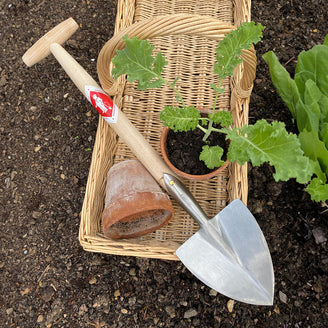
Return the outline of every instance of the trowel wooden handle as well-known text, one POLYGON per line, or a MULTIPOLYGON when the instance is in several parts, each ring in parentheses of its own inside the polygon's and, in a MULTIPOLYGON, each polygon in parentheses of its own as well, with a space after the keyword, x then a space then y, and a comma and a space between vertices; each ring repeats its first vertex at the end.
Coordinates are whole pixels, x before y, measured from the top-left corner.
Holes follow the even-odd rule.
POLYGON ((55 43, 62 44, 67 40, 75 33, 79 26, 73 18, 68 18, 68 19, 59 24, 47 33, 40 39, 23 55, 22 59, 26 65, 30 67, 37 63, 41 60, 46 57, 50 54, 50 45, 55 42, 55 43))
POLYGON ((163 178, 164 173, 174 174, 167 166, 159 155, 145 139, 124 114, 113 104, 111 99, 104 93, 93 78, 89 75, 75 59, 69 55, 63 47, 58 44, 51 44, 50 50, 66 72, 79 89, 88 99, 92 103, 95 108, 111 126, 120 137, 129 147, 140 161, 162 187, 166 189, 166 188, 163 178))

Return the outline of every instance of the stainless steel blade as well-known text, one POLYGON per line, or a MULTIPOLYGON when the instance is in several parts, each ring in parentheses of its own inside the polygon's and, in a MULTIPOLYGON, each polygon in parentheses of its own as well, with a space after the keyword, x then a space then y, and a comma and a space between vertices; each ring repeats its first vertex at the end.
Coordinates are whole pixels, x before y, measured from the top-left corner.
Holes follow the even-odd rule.
POLYGON ((209 221, 207 227, 203 227, 194 235, 185 242, 175 253, 183 263, 197 278, 210 287, 226 296, 239 301, 257 305, 273 305, 274 281, 274 276, 271 258, 269 250, 263 235, 256 221, 241 201, 235 200, 215 217, 209 221), (217 231, 221 231, 221 240, 214 239, 213 236, 218 235, 217 231))

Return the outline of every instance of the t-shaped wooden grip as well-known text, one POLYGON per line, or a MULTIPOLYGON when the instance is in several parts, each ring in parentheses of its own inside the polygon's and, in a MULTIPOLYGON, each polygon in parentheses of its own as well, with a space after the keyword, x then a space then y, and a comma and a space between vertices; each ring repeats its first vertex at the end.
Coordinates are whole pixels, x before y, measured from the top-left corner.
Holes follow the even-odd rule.
POLYGON ((22 59, 26 65, 30 67, 37 63, 46 57, 50 54, 50 45, 54 43, 63 44, 67 40, 75 33, 79 26, 73 18, 68 18, 68 19, 59 24, 47 33, 42 37, 30 48, 26 52, 23 56, 22 59))

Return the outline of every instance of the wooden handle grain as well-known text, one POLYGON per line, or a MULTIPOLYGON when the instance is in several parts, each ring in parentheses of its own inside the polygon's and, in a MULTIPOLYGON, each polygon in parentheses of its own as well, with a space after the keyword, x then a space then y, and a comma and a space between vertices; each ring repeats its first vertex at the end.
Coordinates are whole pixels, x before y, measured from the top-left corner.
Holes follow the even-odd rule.
POLYGON ((55 43, 62 44, 73 35, 79 26, 73 18, 68 18, 68 19, 59 24, 47 33, 41 38, 30 48, 26 52, 23 56, 22 59, 25 64, 30 67, 37 63, 41 60, 46 57, 50 54, 50 44, 55 43))
MULTIPOLYGON (((163 178, 164 173, 168 173, 172 175, 175 175, 168 167, 160 156, 144 138, 141 134, 128 119, 123 112, 118 109, 117 119, 116 123, 109 123, 125 144, 127 144, 132 151, 139 160, 151 174, 160 185, 166 190, 166 187, 163 178)), ((81 92, 85 95, 85 86, 92 86, 100 89, 97 83, 82 67, 74 58, 69 55, 63 47, 58 44, 52 44, 49 48, 59 63, 81 92)))

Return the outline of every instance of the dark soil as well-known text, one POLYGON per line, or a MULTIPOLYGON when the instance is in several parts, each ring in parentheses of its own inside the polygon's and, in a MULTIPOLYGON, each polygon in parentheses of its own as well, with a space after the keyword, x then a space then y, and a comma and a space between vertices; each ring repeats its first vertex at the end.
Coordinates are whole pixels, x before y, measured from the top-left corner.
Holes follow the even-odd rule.
POLYGON ((222 158, 222 160, 226 161, 227 155, 227 150, 225 136, 224 134, 216 132, 215 131, 211 133, 206 142, 203 139, 204 133, 199 128, 192 131, 182 132, 174 132, 173 130, 169 130, 166 143, 167 155, 171 163, 179 170, 188 174, 197 175, 202 175, 207 174, 213 171, 213 169, 209 169, 205 164, 205 162, 199 159, 200 154, 202 151, 202 147, 206 145, 213 146, 219 145, 224 151, 222 158))
MULTIPOLYGON (((66 49, 96 78, 96 60, 101 47, 113 34, 116 2, 99 0, 65 1, 2 0, 0 5, 1 49, 0 83, 1 115, 0 225, 0 327, 261 327, 328 328, 328 252, 327 245, 328 227, 328 209, 312 202, 302 186, 293 181, 276 183, 272 177, 272 168, 265 165, 249 170, 249 207, 256 217, 266 237, 272 256, 276 278, 274 305, 270 307, 259 307, 235 302, 233 309, 227 306, 229 300, 201 283, 178 262, 96 254, 84 251, 78 243, 79 215, 82 205, 98 121, 98 116, 51 56, 29 70, 21 61, 21 56, 34 42, 53 26, 72 15, 80 25, 80 29, 66 45, 66 49)), ((284 121, 290 131, 295 130, 290 113, 277 94, 270 80, 268 69, 261 56, 265 51, 274 50, 289 72, 293 72, 298 53, 322 42, 328 30, 327 25, 328 8, 326 0, 253 0, 252 5, 252 19, 266 26, 263 41, 257 45, 258 57, 258 69, 250 104, 250 123, 260 118, 284 121)))

